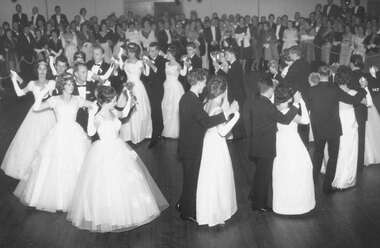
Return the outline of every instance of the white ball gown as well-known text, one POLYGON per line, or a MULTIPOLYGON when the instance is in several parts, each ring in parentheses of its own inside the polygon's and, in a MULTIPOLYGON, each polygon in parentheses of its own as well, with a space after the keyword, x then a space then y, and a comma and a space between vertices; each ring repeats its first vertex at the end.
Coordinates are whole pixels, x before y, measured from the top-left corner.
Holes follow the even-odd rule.
MULTIPOLYGON (((333 187, 340 189, 348 188, 354 186, 356 183, 357 161, 358 157, 358 125, 356 119, 353 105, 350 105, 339 101, 339 116, 341 121, 342 131, 342 135, 340 138, 339 152, 338 155, 336 171, 334 179, 332 183, 333 187)), ((346 92, 351 95, 355 95, 357 92, 353 90, 346 92)))
MULTIPOLYGON (((365 150, 364 163, 365 165, 378 164, 380 163, 380 118, 379 114, 375 105, 372 105, 368 107, 368 118, 366 123, 365 146, 365 150)), ((370 93, 367 93, 367 99, 369 94, 370 93)))
POLYGON ((147 223, 158 217, 161 211, 168 207, 168 203, 153 180, 141 159, 129 146, 118 137, 118 132, 122 123, 116 117, 112 120, 105 120, 98 114, 99 121, 99 125, 97 129, 100 139, 92 144, 92 146, 85 159, 82 170, 80 174, 72 206, 67 217, 74 225, 80 229, 84 229, 95 232, 101 232, 124 231, 132 229, 147 223))
POLYGON ((183 87, 178 79, 179 75, 178 65, 169 65, 169 63, 166 63, 166 80, 164 83, 164 94, 161 106, 162 110, 164 128, 162 134, 163 137, 172 138, 176 139, 179 138, 179 103, 180 99, 184 93, 183 87))
MULTIPOLYGON (((16 179, 25 179, 25 174, 31 164, 34 155, 41 141, 50 130, 56 122, 54 112, 50 109, 42 111, 36 112, 31 108, 25 118, 18 130, 6 153, 0 168, 5 172, 5 174, 16 179)), ((43 88, 36 85, 34 81, 31 81, 27 87, 33 94, 36 97, 43 88)), ((55 85, 54 81, 50 81, 46 87, 55 88, 55 85)))
MULTIPOLYGON (((273 180, 272 184, 273 188, 273 211, 279 214, 288 215, 297 215, 306 213, 315 208, 315 199, 313 175, 313 166, 308 152, 297 131, 298 124, 293 121, 289 125, 277 124, 278 130, 276 137, 276 151, 277 155, 273 163, 273 180)), ((281 112, 285 113, 290 109, 286 109, 281 112)))
MULTIPOLYGON (((222 223, 231 218, 233 214, 237 211, 237 207, 235 186, 233 169, 229 151, 225 137, 239 118, 239 113, 237 113, 231 121, 226 124, 221 124, 206 131, 204 138, 201 162, 198 179, 196 199, 196 219, 199 225, 203 225, 214 226, 222 223)), ((220 113, 221 109, 218 107, 210 111, 210 116, 220 113)))
POLYGON ((53 108, 57 118, 57 122, 41 143, 33 159, 29 173, 29 177, 19 183, 14 193, 24 204, 42 210, 50 212, 63 211, 67 211, 71 205, 75 188, 82 163, 90 146, 90 140, 82 128, 76 121, 77 109, 82 106, 83 100, 78 96, 72 96, 71 102, 64 102, 59 95, 48 99, 49 104, 53 108))
POLYGON ((133 83, 134 87, 133 91, 137 99, 137 103, 133 111, 130 115, 129 121, 123 124, 120 130, 120 138, 125 141, 130 141, 135 144, 137 144, 147 138, 151 138, 152 133, 152 129, 151 108, 149 99, 145 88, 140 78, 144 66, 142 61, 140 59, 135 63, 124 63, 124 69, 127 75, 128 81, 133 83))

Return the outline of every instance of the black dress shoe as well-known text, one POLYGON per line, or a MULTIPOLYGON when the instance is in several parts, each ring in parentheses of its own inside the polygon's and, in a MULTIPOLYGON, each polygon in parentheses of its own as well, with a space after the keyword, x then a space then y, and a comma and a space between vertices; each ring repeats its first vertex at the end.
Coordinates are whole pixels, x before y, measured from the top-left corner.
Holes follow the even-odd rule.
POLYGON ((196 222, 196 219, 190 216, 185 216, 182 214, 180 214, 180 218, 183 220, 191 221, 192 222, 196 222))
POLYGON ((179 212, 183 211, 182 210, 182 205, 179 203, 177 203, 175 207, 175 211, 176 210, 179 212))
POLYGON ((153 140, 149 143, 148 148, 150 149, 154 147, 158 144, 158 140, 154 139, 156 140, 153 140))

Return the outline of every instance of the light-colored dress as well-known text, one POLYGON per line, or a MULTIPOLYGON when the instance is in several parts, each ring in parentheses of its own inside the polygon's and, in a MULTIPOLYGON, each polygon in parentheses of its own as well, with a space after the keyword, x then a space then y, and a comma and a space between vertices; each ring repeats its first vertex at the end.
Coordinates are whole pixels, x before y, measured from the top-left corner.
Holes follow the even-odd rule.
MULTIPOLYGON (((339 152, 337 162, 335 177, 333 181, 332 186, 339 189, 342 189, 354 186, 356 183, 357 161, 358 157, 358 127, 353 106, 339 101, 339 116, 341 121, 342 131, 342 135, 340 138, 339 152)), ((353 90, 346 92, 351 95, 355 95, 357 92, 353 90)))
POLYGON ((152 132, 151 108, 149 99, 145 88, 140 78, 144 66, 142 61, 138 60, 136 63, 132 63, 124 62, 124 69, 127 75, 128 82, 132 82, 134 86, 133 90, 137 100, 137 103, 127 122, 123 124, 120 130, 120 138, 125 141, 131 141, 135 144, 139 143, 147 138, 151 138, 152 132))
POLYGON ((284 44, 283 42, 282 52, 284 49, 288 49, 294 46, 297 46, 298 36, 298 32, 296 28, 292 28, 294 29, 285 29, 283 34, 283 38, 284 44))
MULTIPOLYGON (((365 149, 364 164, 367 165, 376 164, 380 164, 380 131, 379 126, 380 128, 380 117, 378 112, 376 106, 372 104, 372 105, 368 107, 368 118, 366 124, 365 145, 365 149)), ((367 94, 367 100, 369 96, 370 97, 368 93, 367 94)))
POLYGON ((361 55, 365 60, 365 55, 366 49, 363 43, 365 36, 361 37, 354 35, 353 40, 353 48, 354 46, 353 54, 357 54, 361 55))
MULTIPOLYGON (((16 179, 21 179, 25 178, 25 174, 30 166, 35 153, 41 141, 51 129, 56 122, 55 116, 52 110, 50 109, 42 111, 36 112, 31 108, 25 118, 18 130, 9 147, 2 162, 1 167, 5 174, 16 179)), ((31 81, 27 87, 32 92, 35 97, 39 95, 42 88, 36 85, 35 81, 31 81)), ((50 81, 45 87, 49 87, 52 91, 55 87, 55 81, 50 81)))
MULTIPOLYGON (((279 214, 288 215, 297 215, 306 213, 315 208, 315 199, 313 175, 313 166, 308 152, 297 131, 298 124, 293 121, 289 125, 277 124, 278 130, 276 137, 276 153, 277 155, 273 163, 273 211, 279 214)), ((285 115, 290 109, 286 109, 282 111, 285 115)))
POLYGON ((56 96, 47 100, 56 115, 57 122, 54 126, 42 141, 34 157, 26 180, 22 180, 13 193, 26 205, 42 210, 50 212, 63 211, 67 211, 71 205, 75 188, 77 183, 78 177, 83 161, 90 146, 90 140, 82 128, 76 121, 77 112, 79 108, 83 106, 83 100, 78 96, 73 96, 70 102, 63 101, 60 96, 56 96))
POLYGON ((98 115, 99 123, 97 129, 100 139, 92 144, 83 164, 76 189, 72 206, 67 217, 72 223, 72 224, 80 229, 84 229, 95 232, 101 232, 124 231, 132 229, 147 223, 157 218, 164 209, 168 207, 168 203, 164 197, 149 173, 143 162, 136 153, 124 142, 119 138, 118 133, 121 126, 121 122, 116 117, 112 120, 107 120, 98 115))
POLYGON ((169 63, 166 63, 166 80, 164 83, 164 94, 161 106, 162 107, 162 111, 164 128, 162 134, 163 137, 174 138, 174 139, 179 138, 179 102, 181 98, 184 93, 183 85, 178 81, 179 74, 178 65, 169 65, 169 63))
POLYGON ((344 33, 343 38, 341 44, 341 49, 339 61, 340 65, 346 65, 348 66, 350 62, 350 58, 353 51, 352 47, 352 42, 353 38, 352 34, 347 35, 345 34, 344 33))
POLYGON ((78 51, 77 46, 78 45, 77 40, 75 33, 67 33, 63 35, 62 34, 61 42, 62 40, 62 45, 64 49, 64 53, 65 55, 68 60, 69 65, 72 65, 74 53, 78 51))
MULTIPOLYGON (((196 218, 199 225, 203 225, 214 226, 222 223, 231 218, 233 214, 237 211, 236 193, 232 163, 225 137, 239 118, 239 114, 235 114, 234 118, 225 124, 221 124, 215 127, 208 129, 204 137, 201 162, 198 179, 196 199, 196 218)), ((220 113, 221 109, 222 108, 218 107, 210 111, 210 116, 220 113)))

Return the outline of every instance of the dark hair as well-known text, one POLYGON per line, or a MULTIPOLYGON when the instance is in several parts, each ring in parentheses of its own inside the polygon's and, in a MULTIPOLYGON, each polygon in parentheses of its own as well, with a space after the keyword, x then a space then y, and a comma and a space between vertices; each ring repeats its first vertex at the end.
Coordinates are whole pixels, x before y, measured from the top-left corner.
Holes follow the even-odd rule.
POLYGON ((104 103, 108 103, 112 101, 116 95, 116 90, 111 86, 97 86, 95 90, 95 93, 97 101, 100 105, 103 105, 104 103))
POLYGON ((176 56, 177 52, 177 47, 174 45, 169 45, 169 46, 167 50, 168 54, 169 52, 174 58, 176 56))
POLYGON ((191 47, 195 49, 196 47, 195 43, 193 42, 187 42, 186 47, 191 47))
POLYGON ((330 70, 328 66, 324 65, 322 67, 321 65, 318 69, 318 74, 323 77, 328 77, 330 74, 330 70))
POLYGON ((293 96, 295 92, 294 90, 289 83, 281 83, 283 84, 279 84, 275 89, 275 104, 280 104, 286 102, 293 97, 293 96))
POLYGON ((228 52, 233 54, 236 55, 237 53, 236 49, 233 47, 227 47, 225 50, 225 52, 228 52))
POLYGON ((75 79, 73 75, 65 72, 61 75, 57 77, 56 82, 56 87, 59 93, 62 94, 64 87, 68 82, 73 82, 71 83, 75 84, 75 79))
POLYGON ((149 44, 149 47, 156 47, 157 50, 160 50, 160 46, 158 42, 153 42, 149 44))
POLYGON ((130 52, 135 53, 135 57, 138 58, 140 57, 141 50, 139 45, 135 43, 131 42, 132 43, 128 43, 127 47, 126 45, 126 50, 130 52))
POLYGON ((87 10, 86 9, 82 7, 79 12, 81 14, 84 12, 82 11, 86 11, 87 13, 87 10))
POLYGON ((75 52, 73 56, 74 60, 74 61, 78 58, 82 58, 85 62, 86 60, 86 54, 82 51, 78 51, 76 52, 75 52))
POLYGON ((67 67, 68 65, 68 59, 63 55, 61 55, 56 58, 56 63, 60 62, 58 61, 65 63, 67 67))
POLYGON ((351 81, 352 75, 352 71, 350 67, 343 65, 339 67, 335 76, 335 82, 339 85, 346 85, 350 83, 351 81))
POLYGON ((224 76, 214 75, 208 80, 206 84, 208 99, 213 99, 225 92, 227 88, 227 82, 224 76))
POLYGON ((258 86, 260 93, 266 93, 269 89, 274 87, 272 79, 269 77, 265 77, 263 78, 258 82, 258 86))
POLYGON ((289 55, 292 54, 296 54, 297 56, 301 56, 301 51, 299 46, 292 46, 289 50, 289 55))
POLYGON ((197 84, 199 81, 206 80, 208 76, 208 74, 207 70, 198 68, 192 71, 187 75, 187 79, 188 83, 192 86, 197 84))
POLYGON ((356 67, 358 67, 361 71, 364 67, 363 57, 359 54, 353 54, 350 59, 350 63, 351 63, 356 67))
POLYGON ((100 49, 102 53, 103 55, 105 51, 104 52, 104 48, 99 45, 95 45, 93 48, 93 50, 100 49))

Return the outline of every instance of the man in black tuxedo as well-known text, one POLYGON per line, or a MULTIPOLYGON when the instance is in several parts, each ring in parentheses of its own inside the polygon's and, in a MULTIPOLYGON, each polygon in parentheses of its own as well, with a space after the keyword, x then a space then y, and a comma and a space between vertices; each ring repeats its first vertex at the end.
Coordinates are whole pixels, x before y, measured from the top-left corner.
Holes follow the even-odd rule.
POLYGON ((35 54, 33 46, 34 40, 31 34, 28 26, 24 26, 26 27, 23 27, 23 32, 19 34, 17 45, 17 51, 20 62, 20 66, 21 74, 23 75, 22 77, 28 80, 32 79, 34 75, 34 56, 35 54))
POLYGON ((351 8, 351 13, 356 16, 360 18, 362 23, 364 23, 365 19, 365 8, 362 6, 360 6, 360 0, 355 0, 355 6, 351 8))
POLYGON ((333 0, 327 0, 328 4, 323 7, 323 16, 325 16, 329 19, 336 19, 336 18, 339 14, 339 7, 337 5, 333 4, 333 0))
POLYGON ((149 53, 150 59, 144 59, 145 63, 149 66, 148 87, 148 95, 150 100, 151 108, 151 113, 153 128, 152 136, 149 148, 156 146, 163 130, 163 120, 162 113, 161 104, 163 97, 164 91, 163 84, 166 80, 165 67, 165 60, 159 53, 160 48, 158 42, 152 42, 149 46, 149 53))
POLYGON ((170 25, 168 21, 167 20, 163 22, 161 22, 159 23, 160 29, 158 33, 158 37, 157 38, 161 49, 165 54, 167 51, 167 49, 170 44, 172 44, 172 35, 170 29, 170 25))
POLYGON ((55 21, 53 22, 57 25, 61 23, 64 25, 68 25, 68 21, 66 15, 62 14, 61 15, 61 10, 60 6, 55 6, 55 14, 51 16, 51 19, 55 21))
MULTIPOLYGON (((321 66, 318 70, 320 78, 320 83, 317 85, 309 88, 309 99, 311 126, 312 126, 314 138, 315 148, 313 159, 313 170, 314 182, 316 185, 321 168, 324 155, 324 149, 327 142, 328 146, 329 159, 327 163, 326 173, 323 185, 323 193, 328 194, 333 192, 332 183, 335 176, 338 155, 340 142, 340 137, 342 134, 342 129, 339 114, 339 100, 348 104, 359 104, 366 95, 366 91, 362 88, 359 89, 358 93, 354 96, 349 95, 338 87, 337 84, 328 82, 329 72, 329 68, 326 66, 321 66)), ((342 66, 344 67, 339 68, 335 78, 336 83, 341 84, 349 84, 351 72, 349 68, 342 66)))
MULTIPOLYGON (((363 170, 364 162, 365 142, 366 124, 368 117, 368 109, 366 105, 362 104, 356 104, 354 107, 355 115, 358 125, 358 153, 357 170, 359 171, 363 170)), ((353 54, 350 59, 350 66, 352 70, 352 75, 350 83, 346 85, 351 89, 358 91, 362 88, 359 82, 362 77, 366 78, 370 76, 362 72, 363 67, 364 69, 364 64, 362 56, 357 54, 353 54)))
MULTIPOLYGON (((270 70, 274 70, 273 73, 278 74, 274 77, 280 82, 285 81, 291 84, 294 90, 300 91, 305 100, 307 106, 308 105, 307 98, 309 86, 308 82, 308 78, 310 71, 310 66, 308 62, 303 58, 301 58, 301 51, 298 46, 294 46, 289 49, 289 56, 293 64, 290 66, 285 78, 282 78, 280 74, 277 73, 276 68, 271 67, 270 70)), ((298 131, 302 140, 306 147, 308 147, 309 141, 309 125, 298 125, 298 131)))
POLYGON ((268 205, 268 195, 272 178, 273 161, 276 156, 276 141, 277 123, 288 124, 294 119, 298 111, 301 95, 298 91, 294 96, 294 103, 286 115, 282 114, 271 101, 274 91, 273 81, 270 77, 266 77, 258 83, 260 94, 259 96, 252 96, 248 98, 244 106, 243 111, 244 126, 246 131, 246 138, 249 151, 249 158, 257 165, 249 198, 252 202, 252 209, 265 212, 272 210, 268 205))
POLYGON ((183 189, 178 204, 176 205, 176 209, 181 212, 181 218, 195 221, 196 217, 196 195, 198 178, 200 163, 202 155, 203 141, 204 135, 207 129, 218 125, 226 121, 229 115, 239 110, 237 102, 232 103, 230 107, 224 112, 214 116, 210 116, 204 111, 202 102, 199 100, 198 96, 203 90, 206 84, 207 75, 207 71, 200 69, 196 69, 187 75, 187 81, 191 86, 190 90, 183 95, 179 103, 180 132, 179 136, 178 155, 183 167, 183 189))
MULTIPOLYGON (((73 95, 78 95, 83 99, 91 101, 95 101, 95 89, 97 85, 93 82, 91 82, 87 81, 87 78, 88 70, 86 65, 82 63, 76 63, 74 66, 73 71, 74 77, 75 75, 76 82, 73 93, 73 95)), ((77 117, 77 122, 81 125, 83 129, 87 132, 88 116, 88 112, 86 108, 81 108, 78 110, 77 117)))
MULTIPOLYGON (((236 51, 232 48, 228 48, 225 53, 226 60, 229 64, 227 73, 222 70, 218 70, 217 74, 226 77, 227 82, 228 84, 228 88, 227 92, 228 100, 230 104, 236 100, 239 104, 239 106, 243 106, 246 99, 246 91, 244 87, 243 71, 242 66, 240 62, 236 57, 236 51)), ((243 123, 242 119, 239 119, 235 125, 232 130, 233 138, 235 140, 243 139, 245 135, 243 123)))
POLYGON ((186 43, 186 48, 187 56, 183 57, 183 69, 181 72, 180 81, 186 93, 190 89, 190 85, 187 81, 187 80, 185 76, 187 75, 194 70, 202 68, 202 60, 196 54, 196 47, 195 43, 191 42, 186 43))
POLYGON ((45 17, 40 14, 39 13, 39 9, 37 7, 33 7, 32 12, 31 23, 32 23, 36 26, 34 27, 38 27, 38 25, 37 25, 39 21, 43 23, 44 25, 45 23, 45 17))
POLYGON ((110 67, 110 64, 104 62, 104 49, 100 46, 94 46, 93 53, 93 60, 88 61, 87 64, 87 69, 93 73, 91 79, 95 81, 95 83, 99 85, 104 83, 105 80, 101 80, 100 76, 105 75, 110 67))
POLYGON ((276 27, 275 31, 278 44, 278 46, 277 44, 278 49, 280 55, 282 51, 283 41, 283 36, 284 32, 287 27, 287 22, 286 24, 285 19, 284 17, 284 21, 282 17, 277 17, 276 23, 276 27))
POLYGON ((210 27, 205 28, 204 32, 204 36, 208 46, 209 66, 211 75, 212 74, 214 74, 215 70, 212 64, 212 59, 210 55, 210 53, 214 51, 218 51, 220 48, 221 33, 219 27, 217 27, 218 18, 212 18, 210 27))
POLYGON ((313 41, 314 47, 315 56, 315 60, 318 66, 321 62, 321 48, 324 42, 323 35, 326 30, 326 27, 322 25, 322 21, 321 18, 317 18, 316 21, 315 27, 314 27, 316 31, 316 35, 313 41))
POLYGON ((12 19, 12 23, 16 23, 15 22, 19 23, 21 29, 26 26, 28 26, 28 18, 26 14, 24 13, 22 13, 22 6, 19 4, 17 4, 16 7, 16 12, 18 13, 13 14, 12 19))

